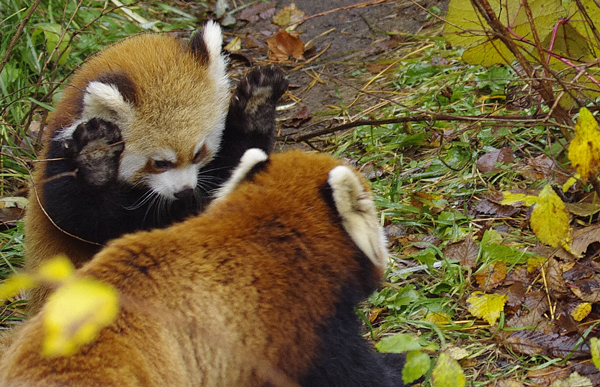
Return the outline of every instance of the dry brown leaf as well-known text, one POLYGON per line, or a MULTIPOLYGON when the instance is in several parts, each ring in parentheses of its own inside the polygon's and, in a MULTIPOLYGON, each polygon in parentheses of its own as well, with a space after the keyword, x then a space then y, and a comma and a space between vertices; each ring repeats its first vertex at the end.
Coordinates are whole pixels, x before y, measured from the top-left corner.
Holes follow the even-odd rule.
POLYGON ((599 286, 600 279, 600 275, 595 275, 594 278, 589 279, 585 279, 574 281, 570 284, 570 290, 580 299, 587 302, 595 303, 600 301, 600 284, 599 286))
POLYGON ((477 166, 478 170, 482 173, 487 173, 502 170, 496 166, 496 163, 507 164, 511 163, 514 159, 514 155, 511 149, 505 147, 485 154, 480 157, 477 161, 477 166))
POLYGON ((557 333, 546 333, 533 330, 521 330, 513 333, 505 341, 511 345, 512 349, 517 352, 529 355, 534 355, 541 354, 547 356, 560 357, 562 358, 570 354, 572 359, 585 357, 589 356, 589 351, 585 345, 575 350, 575 347, 579 340, 578 335, 568 336, 562 336, 557 333))
POLYGON ((375 321, 382 311, 386 310, 385 306, 381 308, 373 308, 369 311, 368 316, 369 322, 373 323, 375 321))
MULTIPOLYGON (((539 156, 534 158, 529 158, 526 160, 527 166, 521 172, 526 179, 534 181, 550 179, 555 175, 558 166, 551 158, 543 154, 539 156)), ((561 174, 562 177, 565 174, 561 174)))
POLYGON ((290 59, 290 57, 299 60, 304 60, 304 55, 305 45, 300 38, 298 34, 293 33, 289 33, 285 31, 280 31, 276 36, 267 40, 268 47, 270 51, 269 59, 280 61, 286 61, 290 59))
POLYGON ((528 372, 527 375, 530 380, 537 385, 542 386, 550 386, 553 381, 559 379, 563 379, 569 376, 571 372, 568 368, 562 367, 546 367, 541 369, 536 369, 528 372))
POLYGON ((573 241, 571 245, 571 250, 573 254, 580 256, 584 255, 589 245, 595 242, 600 241, 600 224, 592 226, 576 231, 573 235, 573 241))
POLYGON ((501 284, 506 277, 507 272, 507 268, 505 264, 501 261, 495 261, 488 266, 484 269, 478 272, 475 276, 477 284, 482 288, 486 290, 490 290, 495 288, 501 284))
POLYGON ((600 211, 600 203, 565 203, 565 206, 568 211, 573 214, 580 217, 588 217, 593 215, 600 211))
POLYGON ((456 259, 460 260, 460 265, 464 267, 473 268, 475 265, 479 249, 479 245, 474 241, 472 236, 470 234, 462 241, 450 244, 443 250, 444 256, 448 259, 456 259))
POLYGON ((292 127, 297 128, 303 124, 311 120, 312 119, 312 115, 309 111, 307 107, 308 106, 304 106, 293 118, 283 121, 282 124, 285 127, 292 127))
POLYGON ((271 17, 275 14, 276 10, 275 8, 276 2, 273 1, 268 3, 259 3, 244 9, 238 14, 238 19, 247 21, 251 22, 255 22, 261 19, 266 19, 271 17))
POLYGON ((486 198, 482 200, 476 205, 474 209, 476 212, 488 215, 492 215, 498 217, 510 217, 519 211, 519 209, 511 205, 501 205, 494 202, 486 198))
POLYGON ((568 294, 568 289, 562 275, 563 273, 561 265, 556 259, 550 258, 548 261, 546 273, 546 278, 549 289, 552 291, 553 296, 559 298, 563 297, 568 294))
POLYGON ((525 298, 525 285, 521 282, 517 282, 506 288, 497 292, 504 294, 508 296, 507 306, 520 306, 524 302, 525 298))

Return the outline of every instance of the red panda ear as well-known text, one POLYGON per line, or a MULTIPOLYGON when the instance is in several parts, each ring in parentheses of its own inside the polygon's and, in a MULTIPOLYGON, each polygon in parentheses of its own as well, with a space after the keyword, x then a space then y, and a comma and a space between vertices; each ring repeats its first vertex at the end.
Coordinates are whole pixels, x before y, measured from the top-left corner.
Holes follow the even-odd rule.
POLYGON ((332 190, 332 195, 335 206, 342 220, 342 226, 356 244, 383 274, 387 266, 387 243, 376 213, 375 206, 370 194, 366 190, 358 176, 349 168, 345 166, 337 166, 329 172, 328 182, 332 190))
POLYGON ((227 196, 245 179, 252 169, 259 164, 267 161, 268 157, 266 153, 260 149, 253 148, 246 151, 240 160, 240 162, 229 179, 217 191, 214 196, 215 202, 221 200, 227 196))

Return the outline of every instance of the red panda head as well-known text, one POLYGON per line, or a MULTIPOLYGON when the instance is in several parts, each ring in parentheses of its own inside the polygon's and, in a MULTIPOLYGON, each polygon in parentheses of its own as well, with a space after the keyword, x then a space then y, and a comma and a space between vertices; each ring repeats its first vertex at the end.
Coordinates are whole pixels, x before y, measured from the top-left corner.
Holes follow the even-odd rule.
POLYGON ((99 118, 115 123, 120 128, 125 144, 119 168, 119 180, 132 185, 146 187, 161 197, 174 200, 183 193, 190 193, 198 184, 198 173, 216 154, 219 149, 229 103, 229 82, 226 72, 226 58, 221 54, 222 36, 220 28, 216 23, 209 22, 201 33, 195 35, 187 46, 174 37, 165 35, 141 35, 124 40, 101 52, 87 63, 75 76, 65 92, 65 102, 56 110, 71 111, 70 117, 63 123, 57 138, 69 138, 80 123, 99 118))

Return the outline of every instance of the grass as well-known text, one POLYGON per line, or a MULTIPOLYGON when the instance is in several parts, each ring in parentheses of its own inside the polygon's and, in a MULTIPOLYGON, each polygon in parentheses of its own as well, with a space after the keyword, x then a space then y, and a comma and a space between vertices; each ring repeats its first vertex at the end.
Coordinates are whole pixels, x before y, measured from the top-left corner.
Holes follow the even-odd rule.
MULTIPOLYGON (((525 210, 506 217, 487 216, 475 210, 476 205, 488 195, 510 189, 539 189, 552 178, 533 179, 525 173, 528 159, 545 154, 565 166, 564 143, 560 130, 538 122, 438 120, 434 122, 418 122, 361 127, 324 138, 324 149, 338 156, 352 159, 370 178, 390 241, 393 258, 384 284, 359 310, 369 336, 375 343, 403 332, 415 337, 425 353, 435 355, 438 350, 461 351, 460 361, 471 386, 485 386, 504 379, 526 380, 531 370, 548 368, 559 361, 548 356, 518 354, 496 338, 500 332, 468 313, 466 299, 477 287, 473 275, 484 270, 501 255, 518 259, 537 243, 527 224, 525 210), (448 246, 474 234, 478 266, 466 267, 449 253, 448 246), (484 154, 503 147, 511 148, 516 159, 487 173, 480 172, 477 163, 484 154), (480 244, 482 238, 499 238, 498 243, 480 244)), ((19 34, 19 24, 27 17, 30 1, 6 0, 0 11, 1 35, 0 52, 6 52, 14 36, 17 43, 0 73, 1 195, 6 196, 22 194, 41 139, 39 128, 43 125, 67 78, 91 54, 112 42, 147 29, 169 31, 177 29, 192 30, 199 21, 195 16, 168 3, 128 3, 126 9, 114 7, 115 2, 52 0, 42 2, 19 34), (145 20, 133 21, 132 13, 145 20)), ((370 119, 404 117, 424 112, 466 117, 531 115, 537 112, 536 99, 527 93, 526 85, 509 68, 502 66, 487 68, 465 65, 460 59, 461 51, 447 48, 442 39, 414 36, 404 47, 393 52, 394 58, 406 58, 398 63, 396 72, 385 72, 373 90, 388 90, 380 107, 374 111, 364 104, 340 105, 319 114, 370 119)), ((22 265, 23 235, 21 221, 15 227, 0 233, 0 279, 22 265)), ((18 300, 4 308, 2 315, 4 326, 20 321, 23 301, 18 300)), ((351 75, 367 85, 374 77, 365 69, 359 69, 351 75)), ((201 3, 196 10, 201 13, 207 10, 201 3)))

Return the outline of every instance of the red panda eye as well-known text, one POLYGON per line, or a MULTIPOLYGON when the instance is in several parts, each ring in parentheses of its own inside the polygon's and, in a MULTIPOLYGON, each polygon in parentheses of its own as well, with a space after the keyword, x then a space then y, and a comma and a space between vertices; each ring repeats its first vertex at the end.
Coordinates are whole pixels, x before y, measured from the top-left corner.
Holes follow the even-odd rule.
POLYGON ((170 169, 173 167, 173 163, 169 161, 165 160, 153 160, 154 167, 158 169, 164 169, 162 170, 170 169))

